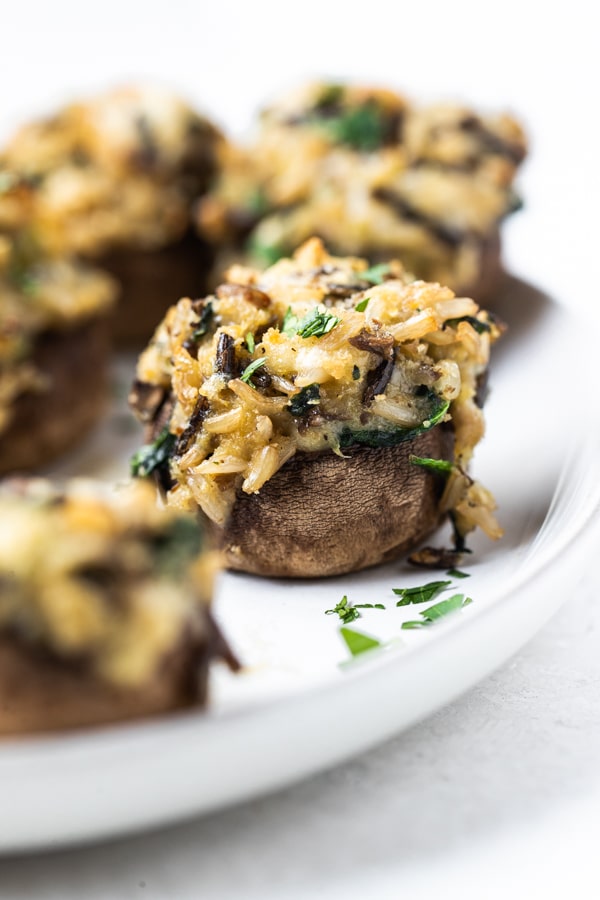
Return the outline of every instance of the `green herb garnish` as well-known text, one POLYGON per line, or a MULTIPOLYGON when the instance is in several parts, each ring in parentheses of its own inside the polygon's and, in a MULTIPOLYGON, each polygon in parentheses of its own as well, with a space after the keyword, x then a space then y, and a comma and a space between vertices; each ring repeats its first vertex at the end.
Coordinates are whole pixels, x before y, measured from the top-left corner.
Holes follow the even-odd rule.
POLYGON ((367 297, 357 303, 355 307, 355 310, 359 312, 364 312, 366 309, 370 299, 370 297, 367 297))
POLYGON ((292 396, 287 406, 291 414, 295 417, 300 417, 306 415, 310 407, 318 405, 320 401, 320 389, 318 383, 313 383, 301 389, 296 395, 292 396))
POLYGON ((390 273, 391 268, 390 264, 385 263, 375 265, 363 272, 359 273, 359 276, 362 281, 367 281, 375 285, 382 284, 385 279, 385 276, 390 273))
POLYGON ((336 316, 323 309, 317 307, 304 317, 298 325, 297 333, 301 338, 322 337, 328 333, 339 323, 340 319, 336 316))
POLYGON ((34 297, 38 291, 40 284, 39 279, 32 275, 30 272, 26 271, 19 272, 13 271, 11 274, 11 279, 15 285, 22 293, 29 297, 34 297))
POLYGON ((365 152, 376 150, 382 145, 385 137, 386 123, 381 109, 372 102, 367 102, 356 107, 344 110, 338 115, 320 119, 316 123, 326 131, 331 140, 340 144, 345 144, 357 150, 365 152))
POLYGON ((327 334, 339 323, 340 319, 336 316, 328 312, 325 308, 317 306, 301 319, 293 313, 291 307, 288 307, 281 328, 281 332, 287 336, 290 337, 296 334, 303 338, 316 337, 321 337, 327 334))
POLYGON ((411 454, 409 457, 409 463, 422 467, 436 474, 440 474, 445 476, 449 475, 454 467, 454 464, 446 460, 419 457, 411 454))
POLYGON ((429 430, 443 420, 449 407, 449 402, 436 397, 437 405, 431 415, 420 425, 410 428, 399 427, 352 429, 344 427, 339 436, 339 445, 341 450, 357 445, 373 447, 391 447, 411 439, 417 435, 429 430))
POLYGON ((354 364, 352 372, 352 376, 353 380, 359 380, 360 378, 360 370, 358 366, 354 364))
POLYGON ((361 617, 358 609, 385 609, 384 605, 380 603, 372 604, 373 603, 351 604, 348 600, 348 598, 345 594, 340 602, 333 608, 325 611, 325 615, 337 614, 342 621, 347 624, 361 617))
POLYGON ((436 604, 419 613, 423 619, 403 622, 401 628, 405 630, 416 629, 429 626, 435 622, 451 613, 461 609, 472 603, 472 599, 461 594, 456 594, 451 597, 436 604))
POLYGON ((251 380, 250 382, 251 377, 258 368, 266 364, 266 358, 261 358, 252 361, 244 370, 240 376, 240 380, 246 383, 252 384, 251 380))
POLYGON ((449 579, 444 581, 434 581, 420 586, 405 588, 393 588, 393 593, 400 597, 396 604, 397 607, 413 604, 428 602, 444 590, 452 583, 449 579))
POLYGON ((446 574, 452 577, 462 579, 470 577, 470 573, 464 572, 455 568, 450 568, 446 574))
POLYGON ((170 432, 168 426, 165 426, 154 441, 141 447, 130 459, 131 474, 136 477, 147 477, 166 462, 169 458, 177 440, 176 436, 170 432))
POLYGON ((203 306, 201 310, 199 320, 195 325, 194 330, 191 335, 191 340, 196 341, 198 340, 207 333, 211 325, 214 314, 212 303, 208 300, 203 306))
POLYGON ((250 332, 246 334, 245 342, 249 352, 253 355, 255 348, 255 342, 254 335, 250 332))
POLYGON ((472 316, 467 315, 465 316, 456 318, 448 319, 444 322, 444 328, 447 326, 456 327, 461 322, 466 322, 470 324, 479 335, 486 332, 491 332, 491 327, 489 323, 480 320, 472 316))
POLYGON ((290 337, 296 334, 301 320, 292 311, 291 307, 288 308, 285 314, 281 328, 281 332, 287 336, 290 337))
POLYGON ((192 518, 179 518, 174 521, 168 532, 155 540, 154 545, 154 559, 157 570, 161 575, 168 577, 180 577, 187 564, 199 555, 203 542, 202 532, 196 520, 192 518))
POLYGON ((344 640, 352 656, 355 657, 365 652, 382 646, 380 641, 365 634, 349 628, 341 627, 340 634, 344 640))
POLYGON ((344 623, 349 623, 359 618, 360 614, 354 606, 350 604, 346 595, 345 594, 333 609, 329 609, 325 611, 325 615, 337 614, 344 623))
POLYGON ((252 235, 247 242, 247 250, 252 257, 261 265, 268 268, 284 256, 286 251, 284 247, 276 243, 269 244, 262 241, 257 235, 252 235))
POLYGON ((269 209, 270 203, 265 191, 261 187, 257 187, 249 193, 245 199, 244 208, 257 217, 263 217, 269 209))

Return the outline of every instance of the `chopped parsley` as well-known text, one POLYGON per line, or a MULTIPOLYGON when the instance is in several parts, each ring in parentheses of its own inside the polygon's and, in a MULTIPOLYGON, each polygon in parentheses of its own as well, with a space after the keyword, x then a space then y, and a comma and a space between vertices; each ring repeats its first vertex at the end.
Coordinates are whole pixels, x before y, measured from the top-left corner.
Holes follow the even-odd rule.
POLYGON ((351 604, 350 604, 346 595, 345 594, 333 609, 329 609, 325 611, 325 615, 337 614, 344 623, 349 623, 359 618, 360 614, 356 608, 351 604))
POLYGON ((359 380, 360 378, 360 370, 358 366, 359 365, 354 365, 353 368, 352 372, 352 376, 353 380, 359 380))
POLYGON ((320 399, 320 389, 318 383, 313 383, 302 388, 298 393, 291 397, 290 401, 287 406, 291 414, 295 417, 301 417, 307 414, 310 407, 319 405, 320 399))
POLYGON ((197 341, 207 333, 211 325, 214 315, 213 304, 209 301, 202 306, 199 319, 191 335, 191 341, 197 341))
POLYGON ((338 317, 324 310, 317 307, 304 317, 298 325, 297 333, 301 338, 318 337, 322 337, 331 331, 340 321, 338 317))
POLYGON ((362 281, 367 281, 374 285, 382 284, 386 276, 390 273, 391 267, 388 263, 382 263, 374 266, 359 274, 362 281))
POLYGON ((361 445, 373 447, 388 447, 395 446, 416 436, 430 429, 443 420, 448 410, 450 403, 432 393, 432 400, 434 404, 432 414, 419 425, 409 428, 399 426, 395 427, 354 429, 344 426, 339 436, 339 446, 343 450, 356 445, 361 445))
POLYGON ((154 543, 154 559, 157 570, 161 575, 173 578, 179 576, 192 559, 199 555, 203 542, 201 530, 195 518, 182 517, 175 520, 167 533, 156 539, 154 543))
POLYGON ((366 309, 370 299, 371 298, 367 297, 357 303, 355 307, 355 310, 359 312, 364 312, 366 309))
POLYGON ((446 460, 419 457, 411 454, 409 457, 409 463, 422 467, 434 473, 446 476, 449 475, 454 467, 454 464, 446 460))
POLYGON ((355 657, 365 652, 382 646, 380 641, 370 636, 352 629, 341 627, 340 634, 352 656, 355 657))
POLYGON ((325 308, 317 306, 301 319, 293 313, 291 307, 288 307, 281 328, 281 332, 287 336, 290 337, 296 334, 303 338, 316 337, 321 337, 328 333, 339 323, 340 319, 336 316, 328 312, 325 308))
POLYGON ((271 244, 261 241, 258 236, 254 235, 249 238, 247 245, 247 249, 251 256, 262 266, 269 267, 275 263, 286 254, 285 248, 281 245, 275 243, 271 244))
POLYGON ((340 602, 333 608, 325 611, 325 615, 337 614, 342 621, 346 624, 356 620, 360 617, 359 609, 383 609, 387 608, 383 604, 379 603, 374 604, 370 603, 356 604, 351 604, 345 594, 340 602))
POLYGON ((264 190, 260 187, 257 187, 251 191, 245 199, 244 207, 252 214, 257 217, 261 217, 266 214, 270 206, 269 200, 264 190))
POLYGON ((255 339, 253 334, 249 332, 246 335, 245 339, 248 350, 253 355, 255 348, 255 339))
POLYGON ((289 337, 293 336, 297 333, 300 321, 299 317, 293 313, 291 307, 288 307, 284 317, 281 329, 282 333, 289 337))
POLYGON ((26 270, 19 271, 17 270, 10 271, 10 277, 13 283, 22 293, 28 297, 34 297, 38 291, 40 284, 39 279, 26 270))
POLYGON ((405 588, 393 588, 393 593, 400 597, 396 604, 397 607, 413 604, 428 602, 444 590, 452 583, 449 579, 444 581, 433 581, 420 586, 405 588))
POLYGON ((248 384, 252 384, 251 380, 250 380, 255 371, 260 367, 266 364, 266 358, 258 358, 260 359, 253 360, 244 370, 240 376, 240 380, 248 384))
POLYGON ((489 323, 478 319, 472 316, 467 315, 462 317, 449 319, 445 321, 443 326, 444 328, 448 326, 455 327, 461 322, 466 322, 471 325, 478 334, 480 334, 491 331, 491 327, 489 323))
POLYGON ((175 435, 170 432, 168 426, 165 426, 154 441, 141 447, 131 458, 130 462, 131 474, 135 477, 147 477, 166 462, 169 458, 175 446, 177 439, 175 435))
POLYGON ((316 120, 317 124, 325 130, 329 138, 336 143, 347 145, 359 151, 366 152, 377 150, 383 143, 385 138, 386 124, 382 111, 375 103, 368 101, 358 106, 344 110, 338 115, 316 120))
POLYGON ((435 622, 451 613, 461 609, 472 603, 471 598, 459 593, 428 608, 420 612, 422 619, 403 622, 401 628, 405 630, 417 629, 430 626, 435 622))

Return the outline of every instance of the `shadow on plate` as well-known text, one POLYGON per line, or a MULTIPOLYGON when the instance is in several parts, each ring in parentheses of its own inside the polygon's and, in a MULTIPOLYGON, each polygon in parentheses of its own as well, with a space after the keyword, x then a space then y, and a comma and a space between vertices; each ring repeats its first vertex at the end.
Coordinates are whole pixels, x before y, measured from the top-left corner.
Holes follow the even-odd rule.
POLYGON ((540 326, 545 319, 557 311, 556 301, 549 295, 527 282, 506 272, 500 289, 490 302, 484 305, 497 315, 508 327, 506 334, 494 347, 494 360, 501 359, 507 352, 514 353, 515 347, 521 352, 522 346, 530 337, 533 331, 540 326))

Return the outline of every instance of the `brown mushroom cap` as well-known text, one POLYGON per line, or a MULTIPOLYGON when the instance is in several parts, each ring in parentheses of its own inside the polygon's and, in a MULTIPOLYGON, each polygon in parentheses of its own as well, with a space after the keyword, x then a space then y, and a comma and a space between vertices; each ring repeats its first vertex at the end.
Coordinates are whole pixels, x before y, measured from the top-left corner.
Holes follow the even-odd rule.
MULTIPOLYGON (((120 689, 91 675, 75 665, 67 665, 7 636, 0 636, 0 736, 52 731, 131 720, 161 714, 191 705, 189 653, 181 652, 172 654, 154 679, 140 688, 126 690, 120 689)), ((203 705, 206 695, 206 678, 209 658, 207 653, 206 664, 196 674, 194 703, 203 705)))
POLYGON ((107 402, 107 367, 108 345, 105 321, 95 318, 71 329, 43 332, 36 339, 31 361, 52 387, 46 391, 27 391, 16 399, 10 423, 1 436, 0 474, 29 470, 46 464, 76 445, 96 423, 107 402))
POLYGON ((287 463, 255 494, 238 494, 225 529, 211 526, 222 548, 229 568, 263 576, 304 578, 336 575, 358 570, 390 560, 412 549, 441 523, 439 502, 443 488, 442 480, 409 461, 410 456, 452 459, 452 430, 445 426, 440 426, 391 448, 358 448, 351 450, 345 458, 329 453, 311 455, 299 453, 287 463))

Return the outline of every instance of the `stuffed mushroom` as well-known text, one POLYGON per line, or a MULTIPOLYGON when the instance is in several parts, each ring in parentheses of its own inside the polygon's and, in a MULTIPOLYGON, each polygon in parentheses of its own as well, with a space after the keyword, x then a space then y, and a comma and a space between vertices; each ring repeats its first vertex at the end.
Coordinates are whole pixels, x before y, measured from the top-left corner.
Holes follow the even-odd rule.
POLYGON ((108 338, 107 319, 116 295, 117 286, 109 275, 80 262, 40 257, 37 248, 31 245, 21 227, 23 201, 18 188, 5 186, 4 193, 0 192, 0 474, 43 466, 78 443, 89 431, 101 415, 107 399, 108 338))
POLYGON ((256 140, 249 148, 228 148, 217 185, 199 202, 197 217, 200 233, 219 246, 230 244, 234 253, 244 249, 252 262, 265 265, 286 254, 315 233, 338 255, 354 254, 381 261, 398 257, 415 277, 444 284, 479 300, 494 290, 501 272, 499 230, 502 220, 520 205, 513 188, 515 174, 526 153, 526 140, 519 124, 508 115, 481 115, 459 104, 415 105, 390 90, 314 82, 295 91, 262 112, 256 140))
POLYGON ((213 660, 221 658, 234 668, 238 665, 210 614, 210 603, 216 555, 203 549, 201 532, 185 518, 157 507, 155 492, 142 482, 116 492, 92 482, 74 481, 60 490, 41 480, 8 483, 0 495, 0 735, 14 735, 94 725, 139 718, 202 705, 206 699, 208 667, 213 660))
POLYGON ((230 568, 271 576, 310 577, 353 571, 393 557, 413 547, 449 513, 460 541, 477 525, 494 538, 500 535, 491 494, 467 475, 466 468, 485 427, 479 399, 492 341, 499 335, 499 325, 473 301, 435 283, 411 280, 397 261, 370 267, 364 259, 331 257, 317 238, 263 272, 235 266, 213 295, 197 300, 186 298, 170 309, 139 361, 130 402, 148 430, 148 442, 132 460, 135 475, 156 475, 171 507, 202 511, 218 536, 230 568))
POLYGON ((0 154, 0 179, 17 181, 22 191, 28 193, 29 212, 26 224, 28 237, 46 257, 90 259, 115 276, 121 287, 121 301, 113 327, 118 337, 125 342, 146 341, 169 302, 174 302, 184 291, 202 291, 209 266, 208 247, 191 230, 192 201, 204 193, 216 170, 218 149, 223 139, 219 131, 178 97, 154 87, 125 87, 67 106, 49 118, 24 125, 0 154))

